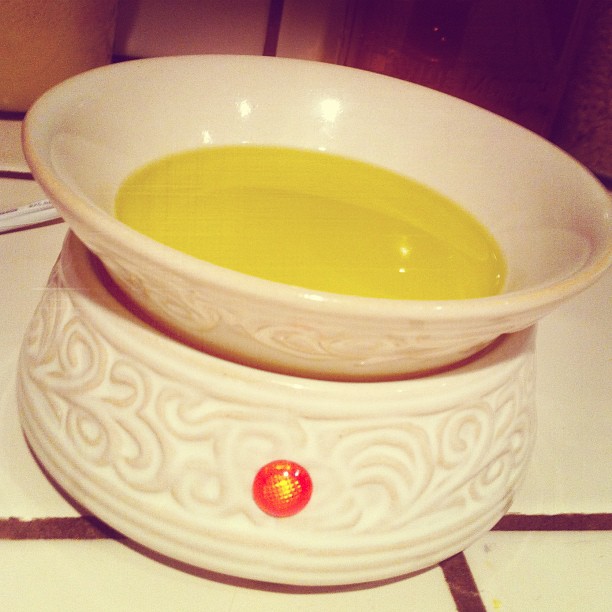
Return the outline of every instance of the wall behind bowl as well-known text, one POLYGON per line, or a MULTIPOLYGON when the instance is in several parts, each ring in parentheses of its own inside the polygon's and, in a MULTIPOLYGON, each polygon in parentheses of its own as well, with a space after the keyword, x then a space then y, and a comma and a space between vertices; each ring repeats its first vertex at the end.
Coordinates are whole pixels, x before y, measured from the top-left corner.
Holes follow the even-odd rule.
POLYGON ((171 3, 164 0, 119 0, 115 48, 115 54, 119 56, 138 57, 202 53, 269 54, 336 62, 340 44, 343 38, 347 13, 351 0, 236 0, 175 0, 171 3))
POLYGON ((262 52, 268 17, 269 0, 257 0, 237 2, 229 2, 222 0, 176 0, 169 2, 162 0, 119 0, 115 44, 115 53, 119 55, 143 57, 200 53, 235 53, 258 54, 262 52))
POLYGON ((433 87, 492 110, 560 144, 604 179, 612 177, 612 145, 609 140, 611 113, 601 113, 612 101, 609 65, 605 60, 612 49, 610 0, 531 0, 527 2, 509 2, 505 0, 304 0, 160 0, 119 0, 115 55, 123 58, 202 53, 260 54, 302 58, 348 65, 378 72, 433 87), (584 96, 585 80, 590 88, 584 96))

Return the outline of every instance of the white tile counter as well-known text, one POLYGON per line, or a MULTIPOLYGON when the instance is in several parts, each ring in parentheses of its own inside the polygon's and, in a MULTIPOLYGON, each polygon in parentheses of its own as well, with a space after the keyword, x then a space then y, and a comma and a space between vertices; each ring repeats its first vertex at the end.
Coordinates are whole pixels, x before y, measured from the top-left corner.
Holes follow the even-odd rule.
MULTIPOLYGON (((612 270, 594 286, 541 321, 538 334, 538 438, 527 478, 507 517, 464 553, 428 570, 402 579, 357 588, 313 589, 269 586, 210 574, 164 560, 130 542, 77 509, 46 478, 29 451, 18 425, 14 387, 16 358, 25 328, 39 299, 66 232, 66 224, 57 222, 0 236, 0 471, 0 610, 31 611, 250 610, 327 610, 503 611, 607 611, 612 604, 612 480, 609 475, 612 455, 612 270)), ((19 120, 0 120, 0 209, 40 198, 40 188, 29 178, 19 147, 19 120)))

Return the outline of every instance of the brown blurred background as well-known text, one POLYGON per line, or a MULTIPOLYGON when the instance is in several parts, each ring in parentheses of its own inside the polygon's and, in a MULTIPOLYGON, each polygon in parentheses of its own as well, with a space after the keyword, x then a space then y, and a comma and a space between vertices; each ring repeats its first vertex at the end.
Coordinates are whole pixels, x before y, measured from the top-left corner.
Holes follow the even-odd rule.
POLYGON ((597 173, 605 181, 612 181, 612 0, 308 0, 236 0, 229 3, 224 0, 120 0, 115 49, 117 56, 141 56, 187 53, 237 53, 278 55, 338 63, 374 71, 429 86, 473 102, 519 123, 559 144, 597 173))

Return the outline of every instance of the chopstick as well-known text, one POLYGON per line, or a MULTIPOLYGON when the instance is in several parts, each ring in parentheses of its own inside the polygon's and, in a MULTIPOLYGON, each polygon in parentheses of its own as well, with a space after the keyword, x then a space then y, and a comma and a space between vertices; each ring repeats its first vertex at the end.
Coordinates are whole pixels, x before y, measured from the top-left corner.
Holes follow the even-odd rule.
POLYGON ((42 199, 23 206, 16 207, 5 211, 0 211, 0 234, 14 230, 38 224, 47 221, 60 218, 59 213, 48 199, 42 199))

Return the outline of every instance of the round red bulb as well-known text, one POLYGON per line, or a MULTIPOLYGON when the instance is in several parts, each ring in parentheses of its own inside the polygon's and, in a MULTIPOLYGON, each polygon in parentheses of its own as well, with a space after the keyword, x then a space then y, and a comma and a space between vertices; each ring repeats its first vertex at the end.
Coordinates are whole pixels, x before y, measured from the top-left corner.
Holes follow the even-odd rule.
POLYGON ((255 476, 252 487, 254 500, 261 510, 275 517, 286 517, 294 515, 303 509, 310 499, 312 492, 312 481, 307 471, 297 463, 285 460, 278 460, 269 463, 261 468, 255 476))

